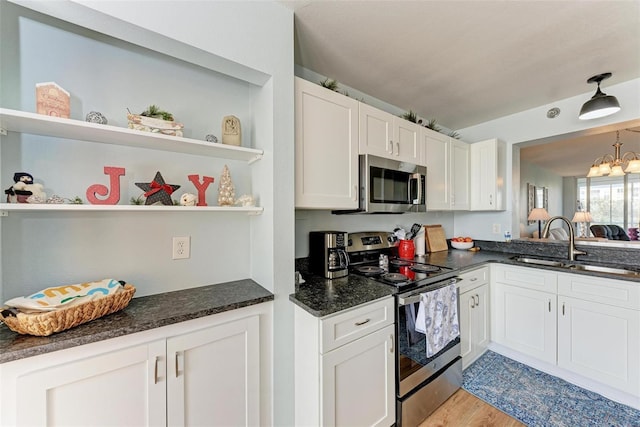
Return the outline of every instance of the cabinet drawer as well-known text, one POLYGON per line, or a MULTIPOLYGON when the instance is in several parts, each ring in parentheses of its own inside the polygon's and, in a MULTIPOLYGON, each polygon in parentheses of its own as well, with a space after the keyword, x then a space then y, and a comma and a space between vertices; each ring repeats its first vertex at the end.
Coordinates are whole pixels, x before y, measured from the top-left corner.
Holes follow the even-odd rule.
POLYGON ((560 273, 558 276, 558 295, 570 296, 585 300, 621 307, 640 310, 640 283, 576 274, 560 273))
POLYGON ((557 293, 557 279, 558 273, 552 272, 537 268, 510 266, 498 264, 492 264, 491 267, 492 282, 508 284, 539 291, 557 293))
POLYGON ((489 277, 489 267, 482 267, 477 269, 466 271, 458 275, 461 280, 459 283, 459 292, 462 293, 475 288, 481 285, 488 283, 489 277))
POLYGON ((320 348, 320 352, 324 354, 329 351, 370 333, 383 327, 394 323, 394 301, 393 296, 382 300, 358 307, 349 311, 325 318, 321 320, 320 348))

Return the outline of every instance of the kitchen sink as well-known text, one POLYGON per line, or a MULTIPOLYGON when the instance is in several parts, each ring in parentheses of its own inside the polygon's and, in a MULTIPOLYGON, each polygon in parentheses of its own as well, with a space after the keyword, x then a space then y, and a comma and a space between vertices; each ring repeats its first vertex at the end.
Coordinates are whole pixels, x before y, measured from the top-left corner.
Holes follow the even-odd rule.
POLYGON ((632 276, 636 277, 640 276, 640 272, 635 271, 622 268, 607 267, 603 266, 584 264, 571 264, 566 266, 568 268, 573 270, 577 270, 598 272, 611 274, 615 274, 627 276, 632 276))
POLYGON ((623 268, 612 267, 590 264, 582 264, 552 260, 536 258, 532 258, 524 256, 516 256, 511 258, 512 260, 520 263, 561 268, 577 271, 588 271, 611 274, 634 277, 640 277, 640 272, 623 268))
POLYGON ((563 267, 566 265, 560 261, 541 259, 518 256, 516 257, 510 258, 515 261, 530 264, 546 266, 559 267, 563 267))

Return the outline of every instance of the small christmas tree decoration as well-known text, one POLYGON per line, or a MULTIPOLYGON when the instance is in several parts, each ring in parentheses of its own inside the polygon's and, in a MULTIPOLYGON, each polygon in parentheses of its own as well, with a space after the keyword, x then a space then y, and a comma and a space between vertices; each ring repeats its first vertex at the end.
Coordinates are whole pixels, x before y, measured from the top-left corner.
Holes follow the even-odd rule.
POLYGON ((222 172, 219 183, 218 196, 218 206, 233 206, 235 203, 235 196, 234 187, 228 167, 225 165, 222 172))
POLYGON ((148 183, 135 183, 135 185, 145 191, 144 198, 146 196, 145 205, 161 204, 171 206, 174 204, 171 198, 171 194, 181 186, 177 185, 166 184, 160 172, 158 170, 153 181, 148 183))

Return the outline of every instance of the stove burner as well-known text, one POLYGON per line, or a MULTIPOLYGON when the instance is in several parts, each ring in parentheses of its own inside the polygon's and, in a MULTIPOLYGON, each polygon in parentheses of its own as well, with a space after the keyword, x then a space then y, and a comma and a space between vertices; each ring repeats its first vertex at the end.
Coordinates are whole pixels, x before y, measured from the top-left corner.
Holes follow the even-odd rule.
POLYGON ((409 278, 403 274, 397 273, 388 273, 381 276, 382 279, 391 283, 395 283, 404 282, 409 280, 409 278))
POLYGON ((361 266, 356 268, 357 272, 366 276, 376 276, 381 274, 385 271, 384 269, 377 266, 361 266))
POLYGON ((410 266, 408 265, 414 264, 410 261, 401 259, 394 259, 390 260, 390 262, 392 265, 401 266, 410 266))
POLYGON ((424 264, 415 264, 410 267, 412 271, 423 273, 432 272, 436 272, 441 270, 441 268, 437 266, 424 264))

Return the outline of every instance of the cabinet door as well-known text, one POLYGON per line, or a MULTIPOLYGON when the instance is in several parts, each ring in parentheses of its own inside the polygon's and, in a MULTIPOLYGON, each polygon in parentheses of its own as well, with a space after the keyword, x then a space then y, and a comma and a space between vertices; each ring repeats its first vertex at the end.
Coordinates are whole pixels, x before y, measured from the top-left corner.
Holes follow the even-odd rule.
POLYGON ((296 135, 295 148, 296 192, 295 203, 298 208, 349 209, 358 209, 358 101, 329 90, 311 82, 296 78, 295 83, 296 96, 295 117, 296 122, 295 131, 296 135))
POLYGON ((556 295, 549 293, 532 290, 502 283, 494 283, 492 289, 492 315, 491 324, 493 341, 552 364, 556 364, 556 324, 556 295))
POLYGON ((321 356, 322 364, 322 390, 321 395, 322 415, 321 426, 389 426, 395 423, 395 369, 394 326, 390 325, 386 327, 327 353, 321 356))
POLYGON ((168 424, 178 426, 246 426, 259 424, 259 381, 260 375, 259 318, 257 315, 167 339, 167 358, 168 362, 167 379, 168 424))
POLYGON ((17 380, 17 426, 69 425, 86 426, 159 426, 166 425, 166 378, 165 341, 161 340, 155 342, 95 356, 57 366, 50 367, 21 376, 17 380))
POLYGON ((504 176, 506 168, 505 159, 506 150, 504 142, 494 139, 470 144, 470 184, 471 188, 470 201, 470 210, 504 210, 504 176))
POLYGON ((451 206, 451 195, 452 191, 450 185, 450 138, 437 132, 426 129, 422 129, 422 136, 425 151, 424 162, 427 168, 426 189, 426 205, 428 210, 449 210, 451 206))
POLYGON ((460 316, 461 350, 463 369, 465 369, 483 353, 488 346, 490 337, 489 320, 489 312, 488 284, 485 284, 463 293, 460 296, 460 316))
POLYGON ((393 142, 395 145, 394 157, 398 160, 415 164, 419 164, 421 160, 420 130, 420 126, 409 121, 399 118, 394 118, 394 137, 393 142))
POLYGON ((394 116, 386 112, 370 106, 366 104, 360 103, 359 108, 359 154, 371 154, 386 158, 395 158, 397 150, 393 140, 394 136, 394 116))
POLYGON ((455 139, 450 139, 451 143, 451 166, 450 175, 452 195, 451 196, 451 206, 453 210, 469 210, 470 187, 469 177, 470 159, 469 144, 455 139))
POLYGON ((558 319, 558 366, 632 394, 636 396, 640 395, 640 315, 639 311, 567 297, 560 297, 558 319))

